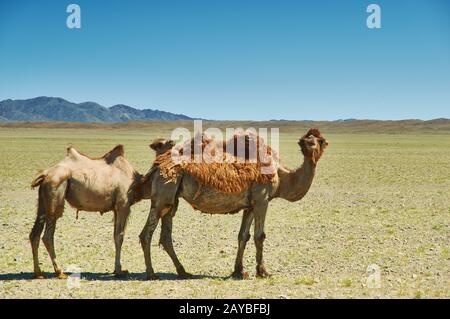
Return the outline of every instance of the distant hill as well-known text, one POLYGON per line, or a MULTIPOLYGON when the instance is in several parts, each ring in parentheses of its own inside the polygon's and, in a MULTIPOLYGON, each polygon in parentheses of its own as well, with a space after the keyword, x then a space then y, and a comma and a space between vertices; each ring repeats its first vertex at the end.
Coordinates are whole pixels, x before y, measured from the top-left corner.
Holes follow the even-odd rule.
POLYGON ((0 102, 0 122, 11 121, 15 122, 19 121, 38 122, 51 122, 55 121, 62 122, 110 122, 144 121, 155 120, 163 121, 180 120, 192 120, 189 116, 151 109, 145 109, 141 110, 125 105, 115 105, 108 108, 94 102, 74 103, 61 98, 51 97, 37 97, 32 99, 22 100, 4 100, 0 102))

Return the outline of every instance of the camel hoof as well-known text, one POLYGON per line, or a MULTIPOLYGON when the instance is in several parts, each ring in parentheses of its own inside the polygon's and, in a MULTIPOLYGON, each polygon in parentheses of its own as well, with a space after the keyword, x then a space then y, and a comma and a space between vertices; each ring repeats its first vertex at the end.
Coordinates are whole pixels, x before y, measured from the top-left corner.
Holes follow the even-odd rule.
POLYGON ((258 270, 256 274, 256 277, 259 278, 267 278, 271 277, 271 273, 270 275, 264 268, 259 270, 258 270))
POLYGON ((128 276, 129 272, 128 270, 124 269, 120 270, 122 271, 114 271, 114 274, 115 278, 126 278, 128 276))
POLYGON ((178 279, 192 279, 193 277, 193 275, 187 272, 183 272, 178 274, 178 279))
POLYGON ((59 279, 66 279, 68 278, 68 274, 67 276, 66 274, 62 272, 58 272, 57 274, 56 272, 56 277, 59 279))
POLYGON ((242 280, 248 279, 249 277, 248 273, 244 271, 234 271, 231 276, 233 279, 242 280))
POLYGON ((153 273, 154 274, 147 274, 147 280, 152 281, 159 280, 159 276, 157 276, 157 275, 153 273))

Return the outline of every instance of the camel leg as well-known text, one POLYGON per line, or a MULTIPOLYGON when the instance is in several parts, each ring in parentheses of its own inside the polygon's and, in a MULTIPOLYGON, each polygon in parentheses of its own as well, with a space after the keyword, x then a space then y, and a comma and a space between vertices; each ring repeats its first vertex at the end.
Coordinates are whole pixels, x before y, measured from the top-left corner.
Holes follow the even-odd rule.
POLYGON ((37 214, 35 222, 33 227, 30 233, 29 237, 32 248, 33 261, 34 267, 34 277, 37 279, 43 279, 44 277, 39 265, 38 248, 39 250, 40 237, 44 228, 45 222, 45 208, 42 187, 39 187, 39 193, 37 214))
POLYGON ((56 227, 57 217, 51 216, 46 219, 45 229, 43 238, 42 239, 45 246, 50 256, 56 276, 60 279, 66 279, 67 277, 60 268, 57 263, 55 251, 54 246, 54 235, 56 227))
POLYGON ((256 269, 256 276, 258 277, 265 278, 270 276, 268 272, 266 271, 263 259, 263 244, 266 237, 264 230, 265 218, 267 210, 268 204, 267 202, 263 202, 254 208, 255 223, 254 230, 254 238, 256 249, 256 260, 257 264, 256 269))
POLYGON ((163 247, 172 260, 176 268, 176 270, 180 279, 185 279, 192 278, 192 274, 186 272, 183 266, 177 257, 173 247, 172 232, 172 227, 173 217, 172 212, 177 209, 175 204, 175 208, 171 212, 163 216, 162 221, 162 226, 161 230, 160 243, 163 247))
POLYGON ((231 276, 236 279, 248 279, 248 273, 243 271, 243 258, 245 249, 247 243, 250 238, 250 233, 249 231, 254 217, 253 214, 253 210, 244 210, 240 229, 238 237, 238 250, 236 259, 235 264, 234 271, 231 276))
POLYGON ((56 276, 60 279, 68 278, 57 264, 55 249, 54 248, 54 235, 56 227, 57 220, 62 216, 64 210, 65 196, 67 186, 67 182, 63 182, 56 188, 53 187, 52 184, 42 185, 42 187, 46 187, 45 191, 46 215, 46 220, 44 234, 42 240, 50 256, 56 276))
POLYGON ((130 212, 130 208, 128 206, 114 211, 114 231, 115 253, 115 268, 114 273, 117 278, 122 278, 128 276, 128 270, 122 269, 121 262, 121 251, 124 237, 126 222, 130 212))
POLYGON ((140 235, 140 240, 144 255, 146 267, 147 280, 156 280, 160 278, 155 274, 152 266, 151 257, 151 241, 154 231, 158 225, 159 219, 160 214, 158 209, 152 204, 148 218, 146 223, 140 235))

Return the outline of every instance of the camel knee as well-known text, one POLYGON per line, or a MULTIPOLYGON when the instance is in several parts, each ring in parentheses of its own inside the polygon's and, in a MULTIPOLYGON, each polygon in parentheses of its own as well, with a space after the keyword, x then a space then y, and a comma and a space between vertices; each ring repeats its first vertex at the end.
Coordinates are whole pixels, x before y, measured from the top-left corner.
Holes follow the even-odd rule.
POLYGON ((29 235, 29 239, 32 246, 34 247, 39 244, 40 236, 39 234, 34 234, 36 233, 32 232, 29 235))
POLYGON ((151 241, 151 234, 146 230, 148 229, 145 229, 140 233, 139 237, 141 245, 149 245, 151 241))
POLYGON ((52 241, 52 237, 50 233, 44 233, 44 237, 43 235, 42 240, 45 246, 48 247, 50 244, 51 246, 52 241))
POLYGON ((40 223, 36 223, 33 227, 29 235, 29 238, 30 242, 35 243, 39 241, 41 233, 42 233, 44 226, 44 222, 40 223))
POLYGON ((45 246, 48 247, 53 244, 55 228, 54 228, 55 226, 53 225, 48 228, 45 229, 44 234, 42 238, 42 240, 45 246))
POLYGON ((140 242, 142 244, 146 243, 147 240, 146 239, 147 235, 146 237, 146 233, 142 232, 141 232, 139 236, 140 242))
POLYGON ((247 231, 246 233, 239 233, 238 237, 238 241, 247 243, 250 239, 251 236, 250 235, 247 231))
POLYGON ((45 225, 45 213, 41 211, 38 211, 38 216, 37 216, 32 229, 29 235, 29 238, 31 242, 39 241, 40 235, 41 235, 45 225))
POLYGON ((123 232, 118 232, 114 234, 114 239, 116 243, 119 242, 123 242, 124 238, 124 232, 122 231, 123 232))
POLYGON ((150 245, 153 234, 158 224, 158 219, 159 221, 158 214, 158 213, 152 206, 150 214, 148 218, 147 222, 139 236, 140 240, 142 246, 146 245, 150 245))
POLYGON ((256 235, 255 234, 254 240, 256 245, 259 246, 257 245, 262 245, 265 239, 266 239, 266 235, 263 231, 262 233, 260 233, 256 235))

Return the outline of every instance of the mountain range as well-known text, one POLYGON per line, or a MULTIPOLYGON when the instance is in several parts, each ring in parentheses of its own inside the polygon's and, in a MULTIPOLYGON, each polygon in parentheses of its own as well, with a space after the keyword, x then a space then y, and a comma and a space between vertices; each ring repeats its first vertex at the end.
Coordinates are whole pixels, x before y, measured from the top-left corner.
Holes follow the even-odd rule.
POLYGON ((13 100, 9 99, 0 101, 0 121, 9 122, 23 121, 38 122, 50 122, 54 121, 69 122, 118 122, 159 120, 160 121, 185 120, 191 120, 191 117, 181 114, 176 114, 159 110, 149 109, 139 109, 126 105, 120 104, 109 107, 105 107, 97 103, 93 102, 74 103, 58 97, 41 97, 23 100, 13 100))

